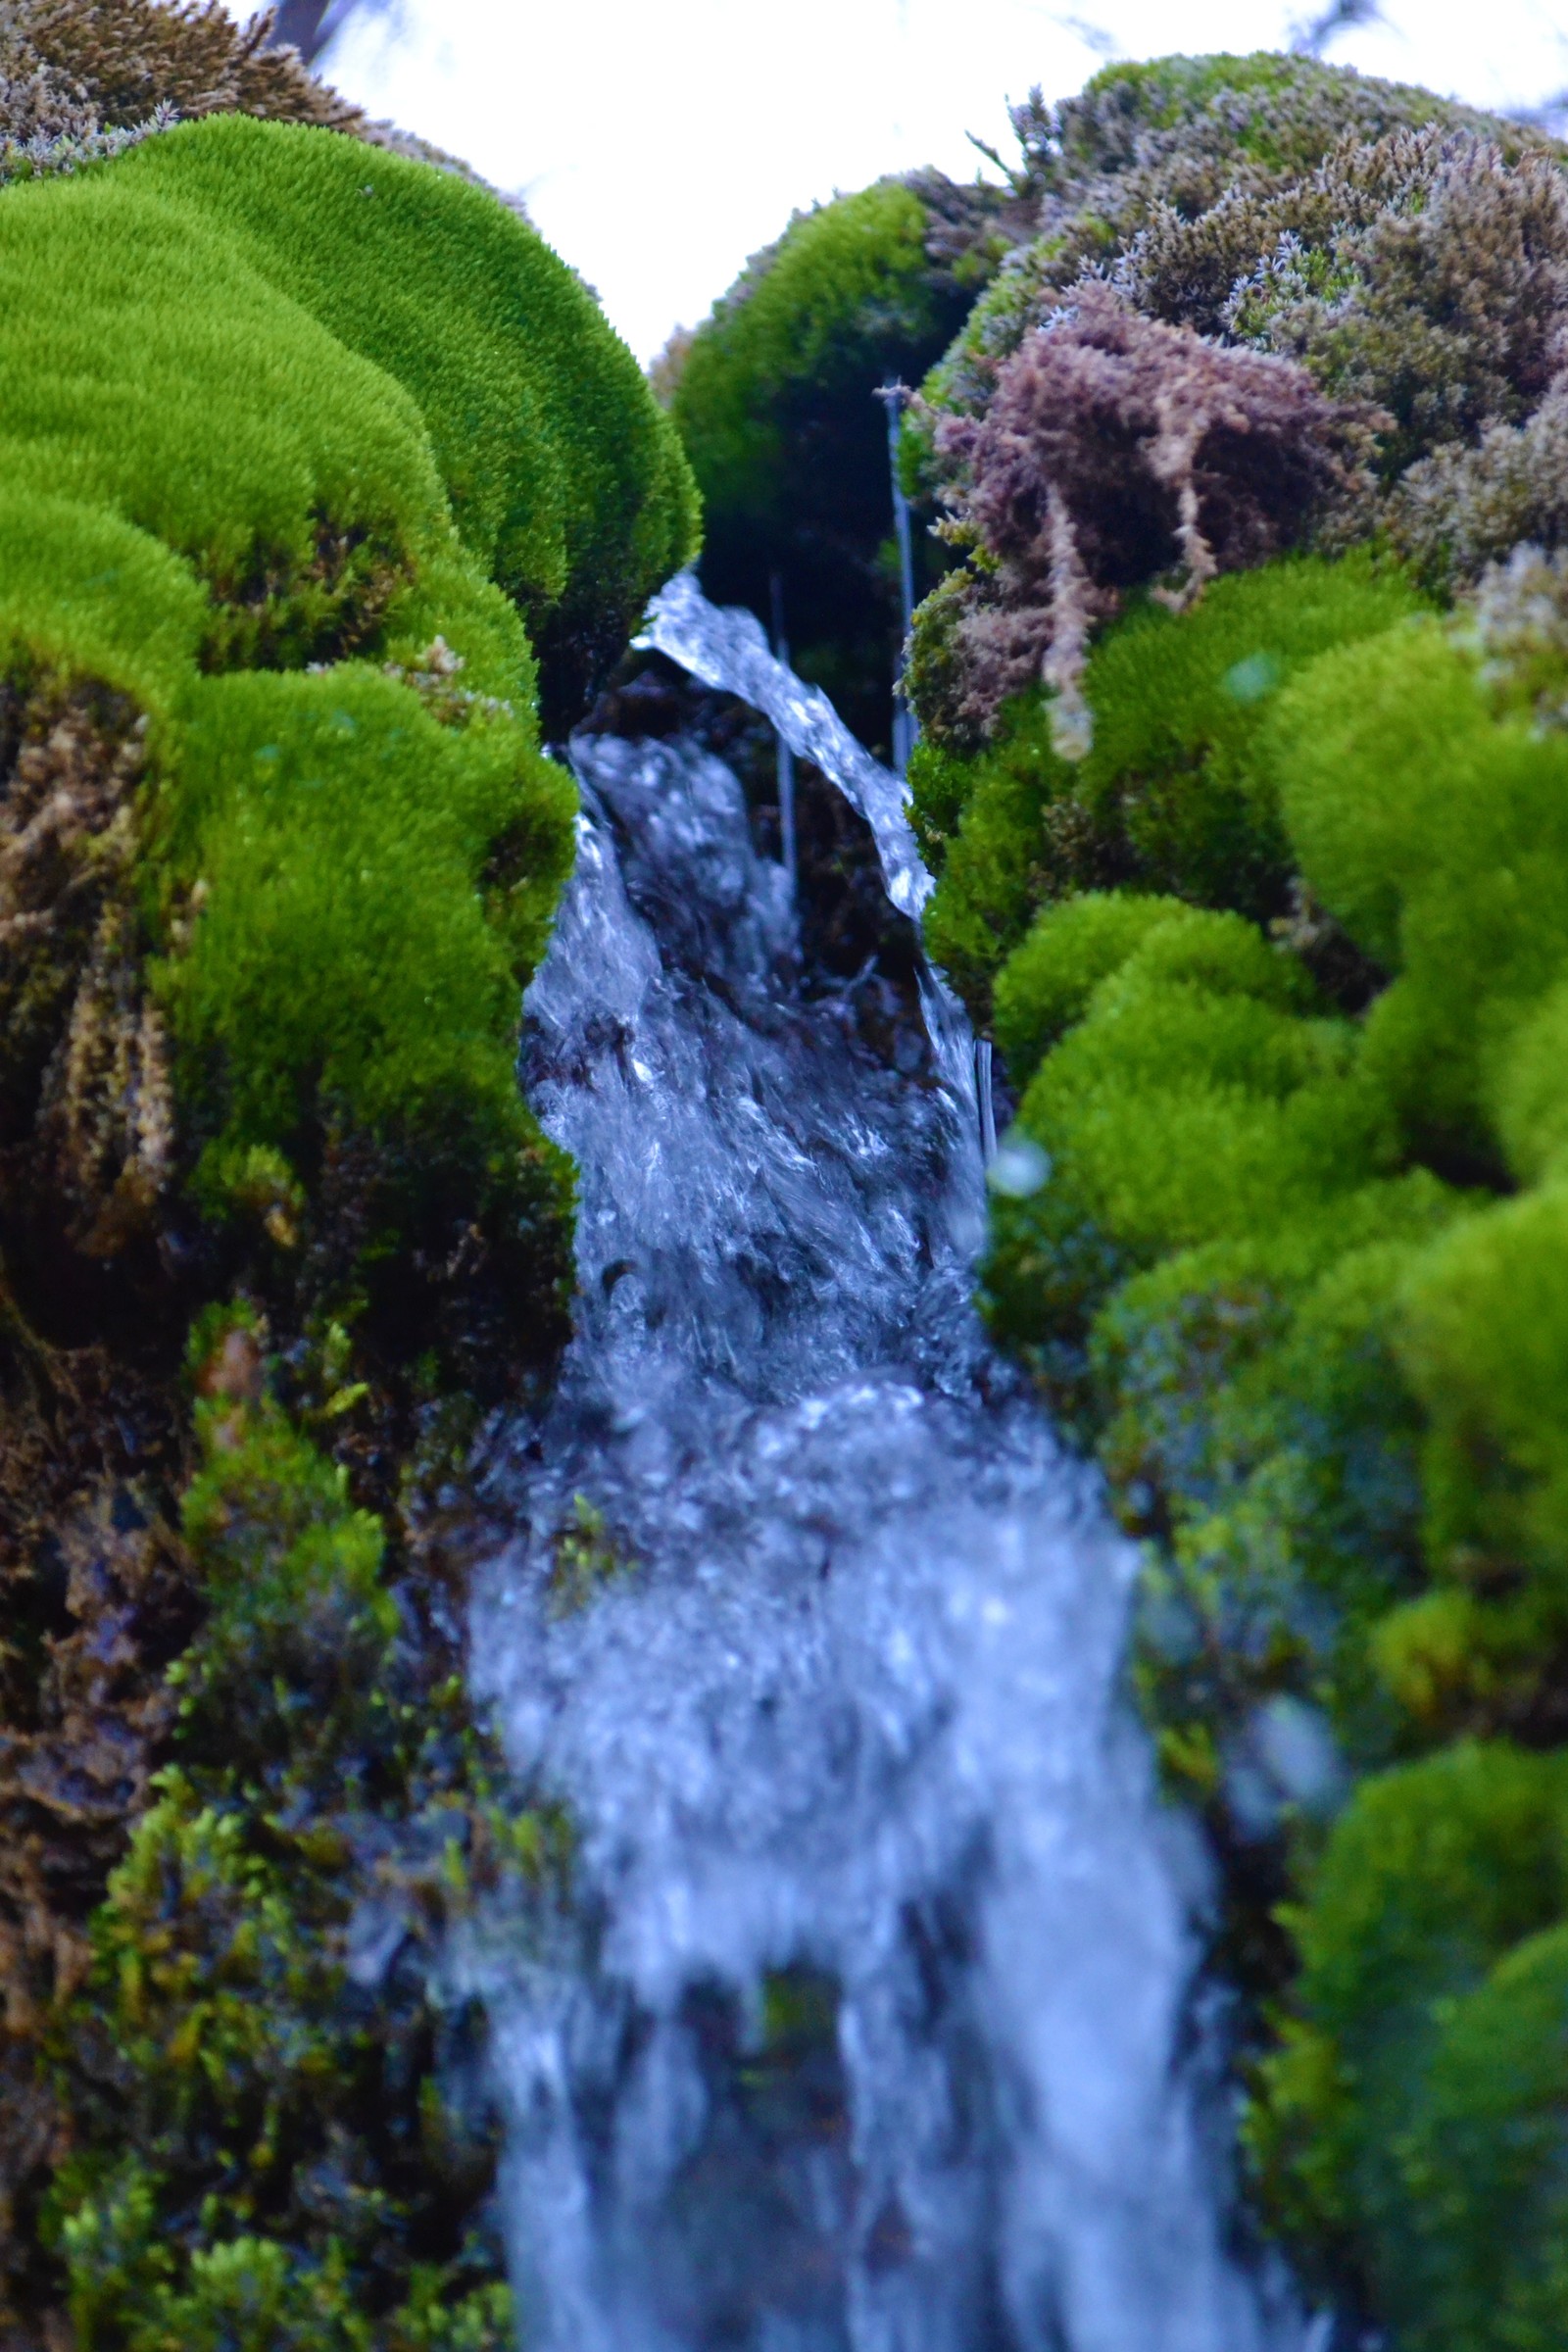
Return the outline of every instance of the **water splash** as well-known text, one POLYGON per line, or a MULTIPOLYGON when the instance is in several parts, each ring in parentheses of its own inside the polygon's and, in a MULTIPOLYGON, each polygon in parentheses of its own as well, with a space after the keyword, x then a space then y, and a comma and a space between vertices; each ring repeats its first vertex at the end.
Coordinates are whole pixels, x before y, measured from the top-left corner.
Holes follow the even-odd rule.
POLYGON ((867 822, 875 842, 889 898, 901 911, 917 920, 935 886, 922 860, 908 820, 906 787, 901 778, 872 759, 845 725, 822 691, 806 685, 770 652, 762 624, 744 608, 715 608, 703 595, 692 572, 682 572, 650 603, 637 648, 661 652, 703 683, 734 694, 766 716, 797 756, 809 760, 829 776, 867 822))
MULTIPOLYGON (((515 1535, 480 1586, 473 1651, 519 1782, 567 1807, 577 1834, 570 1905, 490 1924, 467 1960, 489 2002, 509 2126, 505 2185, 526 2343, 555 2352, 1303 2352, 1290 2299, 1226 2251, 1225 2162, 1191 1924, 1204 1870, 1185 1825, 1162 1809, 1119 1683, 1133 1556, 1016 1379, 991 1355, 968 1301, 984 1202, 968 1044, 905 1067, 870 1049, 848 999, 799 997, 785 877, 755 855, 736 779, 693 745, 583 739, 573 749, 584 797, 577 870, 527 1006, 526 1085, 541 1118, 581 1167, 578 1328, 547 1419, 515 1431, 494 1480, 515 1535), (589 1523, 615 1563, 584 1606, 563 1606, 562 1557, 589 1523)), ((701 676, 752 697, 834 773, 816 704, 743 627, 710 623, 683 588, 670 606, 701 676)), ((883 857, 914 899, 919 878, 881 803, 883 857)))

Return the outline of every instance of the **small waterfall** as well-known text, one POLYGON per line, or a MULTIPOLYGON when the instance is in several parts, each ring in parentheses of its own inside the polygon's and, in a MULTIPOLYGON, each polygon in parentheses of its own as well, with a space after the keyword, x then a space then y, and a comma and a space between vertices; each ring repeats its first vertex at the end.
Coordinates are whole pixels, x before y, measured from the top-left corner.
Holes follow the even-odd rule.
POLYGON ((661 652, 705 684, 735 694, 768 718, 798 757, 811 760, 834 782, 870 826, 890 900, 903 912, 917 919, 935 885, 919 856, 908 818, 904 781, 872 759, 845 726, 821 690, 807 686, 770 652, 763 627, 748 610, 715 608, 704 597, 692 572, 678 574, 651 603, 637 648, 661 652))
MULTIPOLYGON (((951 1000, 933 990, 936 1049, 878 1047, 846 995, 802 997, 785 875, 755 854, 740 784, 695 744, 587 737, 572 747, 583 795, 577 871, 526 1006, 525 1084, 543 1122, 581 1167, 577 1331, 548 1416, 514 1431, 493 1477, 514 1536, 480 1581, 472 1651, 521 1788, 561 1804, 572 1824, 571 1898, 488 1922, 466 1962, 488 2001, 509 2127, 504 2181, 526 2345, 548 2352, 1298 2352, 1306 2338, 1287 2294, 1227 2251, 1225 2152, 1192 1919, 1205 1877, 1189 1828, 1162 1808, 1119 1679, 1134 1557, 1021 1385, 990 1351, 969 1301, 984 1202, 969 1049, 951 1000)), ((772 661, 760 629, 677 581, 650 614, 649 642, 753 703, 847 791, 872 826, 896 902, 916 913, 928 891, 898 790, 816 697, 772 661)))

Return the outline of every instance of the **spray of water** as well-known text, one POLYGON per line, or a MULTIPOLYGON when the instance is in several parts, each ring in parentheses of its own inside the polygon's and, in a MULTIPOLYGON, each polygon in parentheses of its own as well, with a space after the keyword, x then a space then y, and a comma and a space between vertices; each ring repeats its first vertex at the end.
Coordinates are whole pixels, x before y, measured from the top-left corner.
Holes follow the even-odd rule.
MULTIPOLYGON (((494 1480, 514 1536, 480 1584, 473 1651, 522 1790, 563 1804, 574 1833, 570 1896, 487 1922, 462 1963, 488 1999, 509 2128, 504 2182, 527 2344, 554 2352, 1303 2352, 1290 2297, 1226 2248, 1226 2157, 1192 1919, 1205 1892, 1197 1842, 1160 1803, 1119 1683, 1133 1557, 1024 1390, 990 1352, 969 1302, 984 1196, 969 1043, 951 1000, 934 992, 936 1046, 909 1067, 870 1050, 846 1001, 798 994, 786 877, 755 855, 736 779, 694 745, 580 738, 573 751, 583 794, 577 872, 529 1001, 525 1081, 541 1118, 581 1168, 577 1331, 548 1417, 514 1432, 494 1480)), ((655 605, 648 641, 758 707, 843 788, 872 826, 894 901, 916 912, 927 891, 899 791, 742 616, 715 613, 681 580, 655 605)))
POLYGON ((650 604, 638 648, 662 653, 703 683, 732 693, 764 714, 797 757, 808 760, 828 775, 871 827, 890 900, 904 913, 917 918, 935 885, 920 858, 907 813, 906 786, 900 777, 876 762, 845 726, 825 694, 805 684, 771 653, 762 626, 747 610, 714 608, 703 595, 692 572, 678 574, 650 604))

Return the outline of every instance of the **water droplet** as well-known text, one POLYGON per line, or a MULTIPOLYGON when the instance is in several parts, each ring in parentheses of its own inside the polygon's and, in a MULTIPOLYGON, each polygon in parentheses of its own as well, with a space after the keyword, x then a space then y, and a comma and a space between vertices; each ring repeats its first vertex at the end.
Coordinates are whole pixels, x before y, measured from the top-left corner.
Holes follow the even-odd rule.
POLYGON ((987 1172, 987 1181, 992 1191, 1007 1199, 1027 1199, 1040 1192, 1052 1175, 1052 1162, 1048 1153, 1032 1139, 1025 1136, 1012 1136, 1001 1145, 987 1172))

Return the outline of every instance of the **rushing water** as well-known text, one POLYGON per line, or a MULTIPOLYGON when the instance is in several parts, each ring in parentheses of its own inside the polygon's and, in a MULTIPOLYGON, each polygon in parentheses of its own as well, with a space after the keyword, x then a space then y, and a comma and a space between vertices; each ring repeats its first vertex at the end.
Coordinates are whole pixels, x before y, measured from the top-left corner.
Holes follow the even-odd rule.
MULTIPOLYGON (((873 1045, 854 991, 809 999, 800 989, 783 869, 758 858, 736 778, 689 742, 577 742, 583 796, 577 873, 527 1004, 529 1097, 581 1168, 578 1329, 548 1419, 516 1433, 496 1479, 516 1534, 481 1584, 473 1647, 521 1784, 564 1804, 575 1831, 571 1904, 493 1927, 481 1969, 510 2128, 504 2181, 528 2345, 559 2352, 1297 2352, 1300 2327, 1223 2248, 1223 2141, 1195 1990, 1197 1850, 1159 1804, 1117 1681, 1133 1560, 1028 1396, 989 1352, 968 1301, 984 1194, 964 1033, 945 992, 927 991, 932 1048, 906 1023, 873 1045)), ((748 695, 831 769, 873 824, 894 897, 917 909, 926 887, 895 785, 769 657, 754 622, 713 614, 686 590, 652 615, 654 639, 699 674, 748 695)))

